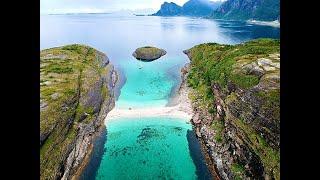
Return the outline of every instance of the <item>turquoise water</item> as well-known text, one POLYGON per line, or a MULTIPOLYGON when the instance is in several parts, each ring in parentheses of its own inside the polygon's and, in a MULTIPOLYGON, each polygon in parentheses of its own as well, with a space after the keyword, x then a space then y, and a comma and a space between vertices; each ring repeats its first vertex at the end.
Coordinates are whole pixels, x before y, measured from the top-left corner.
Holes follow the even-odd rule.
POLYGON ((170 97, 172 88, 180 82, 177 80, 180 76, 180 68, 179 64, 182 64, 185 59, 180 57, 164 57, 152 62, 146 62, 138 61, 133 58, 127 61, 122 61, 126 63, 120 66, 125 67, 123 73, 127 80, 121 90, 121 93, 117 102, 116 105, 117 108, 139 108, 148 107, 165 106, 168 102, 168 98, 170 97))
POLYGON ((171 118, 144 118, 140 119, 130 118, 125 119, 118 119, 108 123, 107 142, 104 147, 106 150, 97 173, 96 179, 170 179, 196 179, 196 168, 190 155, 187 138, 187 131, 192 129, 191 125, 186 123, 184 120, 171 118))
MULTIPOLYGON (((73 43, 77 43, 89 45, 105 53, 120 74, 121 93, 116 102, 116 108, 131 108, 164 107, 176 92, 176 88, 180 82, 180 69, 189 61, 182 51, 201 43, 212 42, 228 44, 240 43, 248 40, 262 37, 279 38, 281 29, 272 27, 247 24, 246 22, 203 19, 186 17, 123 16, 119 16, 103 14, 76 14, 74 15, 42 15, 40 19, 40 45, 41 49, 64 45, 73 43), (168 53, 156 61, 150 62, 141 62, 134 59, 132 53, 137 47, 150 45, 165 49, 168 53)), ((127 119, 117 119, 107 122, 107 133, 103 132, 94 143, 94 147, 89 164, 85 169, 80 179, 163 179, 212 179, 205 164, 203 156, 200 150, 200 146, 190 125, 181 119, 165 118, 129 118, 127 119)))

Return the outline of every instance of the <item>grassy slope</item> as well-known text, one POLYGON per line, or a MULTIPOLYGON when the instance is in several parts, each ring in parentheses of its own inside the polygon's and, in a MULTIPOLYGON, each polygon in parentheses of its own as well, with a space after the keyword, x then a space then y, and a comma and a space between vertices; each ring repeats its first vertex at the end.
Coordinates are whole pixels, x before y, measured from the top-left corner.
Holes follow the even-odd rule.
MULTIPOLYGON (((214 83, 218 83, 222 89, 223 93, 227 95, 225 99, 227 103, 232 101, 237 103, 242 102, 234 96, 234 93, 229 94, 228 85, 233 84, 237 87, 246 91, 251 89, 260 83, 268 83, 260 76, 243 71, 241 67, 247 64, 254 62, 260 58, 269 58, 270 54, 277 54, 280 50, 280 40, 264 39, 258 39, 243 44, 235 45, 222 45, 214 43, 201 44, 194 47, 189 50, 189 55, 191 58, 191 66, 188 77, 188 85, 194 89, 196 93, 190 95, 190 98, 201 102, 200 106, 213 114, 215 111, 213 102, 215 98, 211 89, 211 85, 214 83)), ((273 171, 273 176, 279 179, 279 168, 280 158, 279 149, 272 149, 259 134, 250 125, 245 123, 240 119, 236 119, 232 121, 239 131, 240 131, 248 137, 250 148, 259 156, 266 169, 273 171)), ((270 89, 267 88, 258 92, 254 95, 263 100, 262 109, 264 108, 266 112, 270 112, 270 119, 274 119, 278 124, 280 120, 279 112, 280 106, 280 90, 276 88, 270 89)), ((212 126, 218 134, 215 137, 217 142, 223 143, 223 137, 224 121, 213 121, 212 126)), ((279 74, 279 69, 267 71, 265 77, 269 77, 266 75, 279 74)), ((241 167, 236 163, 231 170, 235 170, 243 172, 241 167)))
MULTIPOLYGON (((89 122, 92 117, 92 108, 88 108, 84 109, 79 102, 80 94, 85 94, 89 86, 99 79, 102 73, 105 73, 108 69, 100 67, 99 56, 97 56, 97 51, 89 47, 81 45, 67 45, 69 46, 47 49, 40 52, 40 72, 41 76, 40 85, 41 86, 40 90, 41 104, 47 104, 45 108, 41 109, 40 120, 40 135, 49 134, 43 143, 40 148, 40 159, 41 179, 51 179, 55 177, 59 167, 66 157, 66 152, 70 150, 70 146, 74 141, 77 134, 77 122, 82 114, 85 112, 89 114, 83 122, 89 122)), ((106 87, 102 87, 101 92, 106 93, 106 87)), ((103 93, 101 97, 106 97, 103 93)))

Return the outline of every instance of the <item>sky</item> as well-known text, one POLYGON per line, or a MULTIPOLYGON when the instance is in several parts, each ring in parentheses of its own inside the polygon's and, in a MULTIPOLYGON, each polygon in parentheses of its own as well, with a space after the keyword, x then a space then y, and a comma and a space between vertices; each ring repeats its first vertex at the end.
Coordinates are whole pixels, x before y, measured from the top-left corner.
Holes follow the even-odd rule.
MULTIPOLYGON (((61 13, 91 13, 112 12, 126 10, 150 11, 157 11, 165 0, 40 0, 40 14, 61 13)), ((169 0, 166 2, 173 2, 179 5, 183 5, 187 0, 169 0)), ((216 0, 210 0, 213 1, 218 1, 216 0)))

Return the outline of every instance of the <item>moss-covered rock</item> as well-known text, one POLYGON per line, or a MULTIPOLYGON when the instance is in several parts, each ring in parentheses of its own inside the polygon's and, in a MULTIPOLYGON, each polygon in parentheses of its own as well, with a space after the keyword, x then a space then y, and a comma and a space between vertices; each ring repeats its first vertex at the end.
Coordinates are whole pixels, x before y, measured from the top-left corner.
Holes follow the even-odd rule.
POLYGON ((74 175, 81 164, 88 151, 93 139, 94 135, 103 125, 103 120, 114 105, 114 97, 113 90, 115 81, 112 75, 115 72, 106 55, 88 46, 74 44, 61 47, 47 49, 40 51, 40 136, 40 179, 51 179, 68 178, 74 175))
POLYGON ((185 51, 191 61, 189 70, 187 74, 187 80, 188 84, 192 89, 191 93, 195 114, 194 118, 198 118, 196 128, 201 129, 201 136, 207 144, 212 157, 216 163, 220 174, 223 179, 245 179, 249 178, 256 179, 280 179, 280 52, 280 41, 271 39, 257 39, 242 44, 234 45, 224 45, 213 43, 202 44, 185 51))
POLYGON ((154 47, 148 46, 144 46, 146 47, 141 47, 136 49, 134 53, 132 54, 137 60, 146 61, 152 61, 157 59, 166 54, 166 52, 165 50, 154 47))

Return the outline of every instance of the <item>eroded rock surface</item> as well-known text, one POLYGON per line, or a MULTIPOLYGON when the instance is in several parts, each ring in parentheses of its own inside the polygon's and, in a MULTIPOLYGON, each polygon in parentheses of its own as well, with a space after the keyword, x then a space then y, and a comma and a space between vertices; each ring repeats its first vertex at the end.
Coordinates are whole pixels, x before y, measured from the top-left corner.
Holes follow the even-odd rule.
POLYGON ((144 46, 146 47, 141 47, 135 50, 136 51, 132 54, 137 60, 146 61, 152 61, 158 59, 166 54, 166 52, 165 50, 154 47, 148 46, 144 46))
POLYGON ((107 114, 114 106, 115 97, 113 92, 117 78, 113 65, 110 64, 106 55, 90 47, 76 44, 43 50, 40 53, 40 99, 40 179, 71 179, 78 170, 90 150, 95 134, 104 126, 103 122, 107 114))
POLYGON ((212 43, 198 45, 188 50, 184 51, 191 60, 190 67, 185 70, 185 78, 191 88, 189 96, 192 101, 194 114, 192 121, 198 136, 205 142, 208 153, 214 162, 222 179, 280 179, 280 66, 279 41, 270 39, 260 39, 237 45, 223 45, 212 43))

